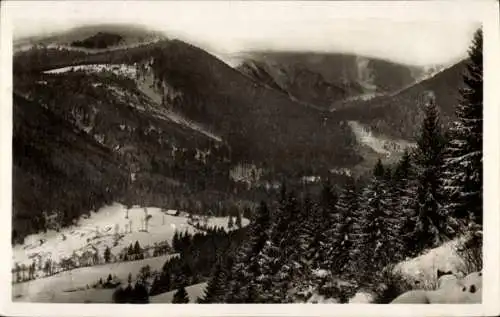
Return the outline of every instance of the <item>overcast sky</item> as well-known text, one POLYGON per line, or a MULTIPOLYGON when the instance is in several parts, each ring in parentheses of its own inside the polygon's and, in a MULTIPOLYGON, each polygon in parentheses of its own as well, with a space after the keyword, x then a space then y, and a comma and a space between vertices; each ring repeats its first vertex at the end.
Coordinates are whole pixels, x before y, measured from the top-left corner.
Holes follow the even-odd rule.
POLYGON ((148 2, 116 1, 105 2, 97 1, 9 1, 7 7, 7 14, 12 19, 15 36, 38 35, 45 32, 67 29, 81 24, 100 23, 136 23, 146 25, 154 29, 164 31, 170 36, 182 39, 222 56, 245 51, 273 49, 278 50, 295 50, 341 52, 349 52, 370 56, 381 57, 404 63, 427 65, 437 63, 449 63, 465 56, 473 32, 478 27, 483 8, 468 1, 462 3, 433 1, 421 2, 407 2, 397 1, 381 3, 371 2, 285 2, 229 1, 203 2, 152 1, 148 2))

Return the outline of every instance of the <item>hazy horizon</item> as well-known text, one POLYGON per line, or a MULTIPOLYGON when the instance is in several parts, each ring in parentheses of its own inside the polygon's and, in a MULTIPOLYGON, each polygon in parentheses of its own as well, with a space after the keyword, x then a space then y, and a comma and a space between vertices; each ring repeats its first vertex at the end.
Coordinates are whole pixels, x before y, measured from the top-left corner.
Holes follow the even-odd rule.
POLYGON ((247 52, 260 51, 278 51, 340 53, 350 53, 389 60, 400 63, 417 65, 450 64, 465 57, 474 31, 479 27, 478 19, 480 8, 467 2, 461 3, 462 7, 445 2, 401 4, 395 3, 379 3, 361 6, 344 2, 223 2, 131 2, 58 2, 14 2, 8 1, 6 7, 13 24, 14 36, 18 38, 41 35, 68 30, 80 26, 100 24, 130 24, 141 25, 155 31, 161 31, 167 36, 180 39, 202 48, 226 60, 247 52))

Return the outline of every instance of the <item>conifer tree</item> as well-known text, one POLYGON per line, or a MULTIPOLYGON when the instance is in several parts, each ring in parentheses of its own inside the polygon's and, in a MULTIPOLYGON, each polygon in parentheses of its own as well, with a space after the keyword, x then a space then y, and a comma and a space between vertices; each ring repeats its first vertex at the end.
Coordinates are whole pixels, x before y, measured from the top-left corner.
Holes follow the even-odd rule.
POLYGON ((290 278, 291 295, 300 300, 304 300, 304 292, 307 293, 310 287, 314 286, 312 271, 317 265, 315 262, 318 251, 316 230, 318 230, 317 225, 317 217, 315 213, 318 208, 307 192, 302 204, 299 207, 297 221, 292 228, 292 238, 290 242, 290 252, 288 256, 287 262, 290 263, 291 269, 289 278, 290 278))
POLYGON ((242 213, 238 210, 237 214, 236 215, 236 219, 235 224, 237 228, 241 229, 243 225, 242 222, 242 213))
POLYGON ((223 303, 225 297, 226 291, 225 287, 226 283, 226 273, 224 269, 220 263, 217 263, 209 281, 203 297, 197 301, 200 303, 223 303))
POLYGON ((284 303, 292 301, 288 292, 291 285, 294 266, 290 259, 294 252, 294 249, 297 244, 296 230, 295 229, 299 222, 298 211, 298 203, 295 194, 292 192, 287 195, 283 191, 281 201, 276 211, 271 228, 271 232, 270 237, 259 256, 259 263, 261 263, 261 274, 258 279, 258 285, 259 301, 267 303, 284 303))
POLYGON ((189 297, 187 292, 186 291, 184 286, 177 290, 173 297, 173 299, 172 303, 180 304, 185 303, 189 303, 189 297))
POLYGON ((315 250, 314 261, 315 264, 322 267, 328 256, 328 252, 329 248, 328 243, 330 231, 337 220, 337 214, 336 205, 338 197, 336 195, 329 181, 322 184, 322 188, 319 201, 319 206, 317 206, 315 226, 315 236, 312 245, 315 250))
POLYGON ((261 273, 259 263, 257 262, 259 253, 261 252, 269 238, 270 218, 270 213, 265 202, 262 201, 257 209, 256 216, 248 228, 248 237, 245 243, 241 246, 236 255, 232 268, 232 278, 229 284, 229 291, 226 298, 227 302, 244 302, 249 295, 247 292, 253 283, 261 273))
POLYGON ((172 243, 172 246, 175 251, 178 252, 180 248, 179 245, 179 239, 180 241, 179 232, 177 231, 175 231, 172 243))
POLYGON ((355 184, 353 179, 349 177, 340 194, 335 207, 337 212, 336 223, 332 225, 330 229, 325 232, 325 240, 321 247, 320 253, 323 254, 320 264, 320 268, 336 273, 342 273, 349 260, 349 252, 353 243, 351 235, 356 214, 358 210, 358 199, 355 184))
POLYGON ((460 90, 460 100, 455 110, 456 118, 450 129, 450 140, 446 149, 445 170, 445 177, 444 182, 447 199, 446 209, 449 216, 463 220, 471 220, 478 224, 482 225, 483 206, 482 187, 483 177, 482 162, 483 152, 482 145, 483 137, 482 133, 483 125, 483 60, 482 49, 483 45, 482 30, 478 29, 474 35, 473 41, 469 51, 469 58, 466 71, 463 76, 465 87, 460 90))
POLYGON ((138 256, 142 253, 140 245, 137 239, 134 246, 133 253, 137 256, 138 256))
MULTIPOLYGON (((351 252, 355 253, 354 258, 351 254, 351 259, 358 259, 354 266, 358 271, 360 275, 382 270, 390 261, 396 261, 397 251, 402 249, 399 234, 399 220, 391 209, 388 200, 388 188, 385 176, 387 175, 380 160, 379 160, 374 168, 373 177, 369 184, 363 190, 360 206, 353 230, 356 233, 351 236, 356 237, 353 241, 353 248, 351 252)), ((372 276, 365 276, 368 281, 372 276)))
POLYGON ((111 251, 109 247, 110 246, 107 246, 104 253, 104 259, 106 263, 109 263, 111 258, 111 251))
POLYGON ((415 210, 416 202, 416 176, 409 148, 403 154, 400 160, 394 170, 390 189, 391 197, 390 203, 391 205, 391 210, 394 210, 401 223, 400 230, 400 235, 405 255, 410 256, 416 255, 414 234, 416 222, 416 214, 415 210))
POLYGON ((146 287, 143 283, 137 282, 131 292, 129 301, 130 303, 139 304, 144 304, 149 303, 149 295, 146 287))
POLYGON ((324 231, 326 228, 330 228, 337 219, 336 210, 336 206, 338 197, 337 196, 329 181, 328 181, 323 184, 321 193, 320 206, 322 212, 321 217, 317 220, 321 222, 322 228, 320 225, 320 231, 324 231))
POLYGON ((414 234, 415 242, 418 251, 422 250, 427 247, 431 247, 436 245, 443 241, 447 234, 445 213, 442 205, 443 201, 442 192, 442 176, 443 152, 445 141, 441 132, 438 108, 435 103, 434 99, 431 95, 425 106, 425 116, 423 120, 421 131, 417 142, 417 146, 415 154, 415 160, 417 171, 416 212, 416 225, 414 234))
POLYGON ((125 291, 122 287, 118 287, 113 293, 112 298, 113 302, 116 303, 126 303, 127 301, 125 291))

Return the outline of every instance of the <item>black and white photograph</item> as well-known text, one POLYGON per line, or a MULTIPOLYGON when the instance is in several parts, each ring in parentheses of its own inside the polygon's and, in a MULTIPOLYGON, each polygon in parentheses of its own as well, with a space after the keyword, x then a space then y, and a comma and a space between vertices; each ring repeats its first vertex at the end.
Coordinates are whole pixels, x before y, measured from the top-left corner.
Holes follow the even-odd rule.
MULTIPOLYGON (((495 99, 485 97, 495 85, 483 70, 495 65, 485 51, 497 52, 487 39, 499 35, 488 17, 498 15, 498 1, 421 2, 333 1, 5 1, 2 5, 2 34, 9 34, 0 47, 9 65, 2 72, 2 107, 7 136, 3 149, 11 154, 4 178, 12 179, 5 194, 5 239, 8 275, 1 281, 11 304, 74 304, 71 314, 83 313, 94 304, 133 304, 133 309, 153 307, 145 304, 185 304, 161 306, 167 316, 191 306, 216 315, 217 311, 201 304, 390 304, 414 304, 486 304, 489 288, 483 292, 483 281, 498 288, 498 248, 498 241, 485 242, 488 234, 498 230, 498 187, 494 189, 498 177, 498 134, 495 99)), ((118 306, 99 306, 94 311, 111 314, 118 306)), ((309 305, 289 312, 305 312, 323 305, 309 305)), ((372 306, 366 305, 359 315, 369 314, 372 306)), ((58 314, 57 305, 46 307, 58 314)))

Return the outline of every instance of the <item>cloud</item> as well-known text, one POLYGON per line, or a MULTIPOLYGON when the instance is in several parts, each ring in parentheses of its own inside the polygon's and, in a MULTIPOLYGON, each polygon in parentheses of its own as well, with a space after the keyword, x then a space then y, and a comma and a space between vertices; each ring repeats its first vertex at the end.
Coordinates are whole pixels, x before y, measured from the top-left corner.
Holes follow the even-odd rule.
POLYGON ((24 36, 65 29, 73 26, 92 23, 139 23, 202 47, 219 56, 254 50, 283 50, 337 52, 346 52, 389 59, 405 63, 422 64, 445 63, 465 56, 473 31, 478 27, 484 8, 470 2, 456 3, 435 1, 431 2, 317 2, 309 1, 305 2, 203 1, 165 1, 138 2, 128 1, 58 1, 48 2, 10 1, 7 7, 14 23, 15 35, 24 36))

